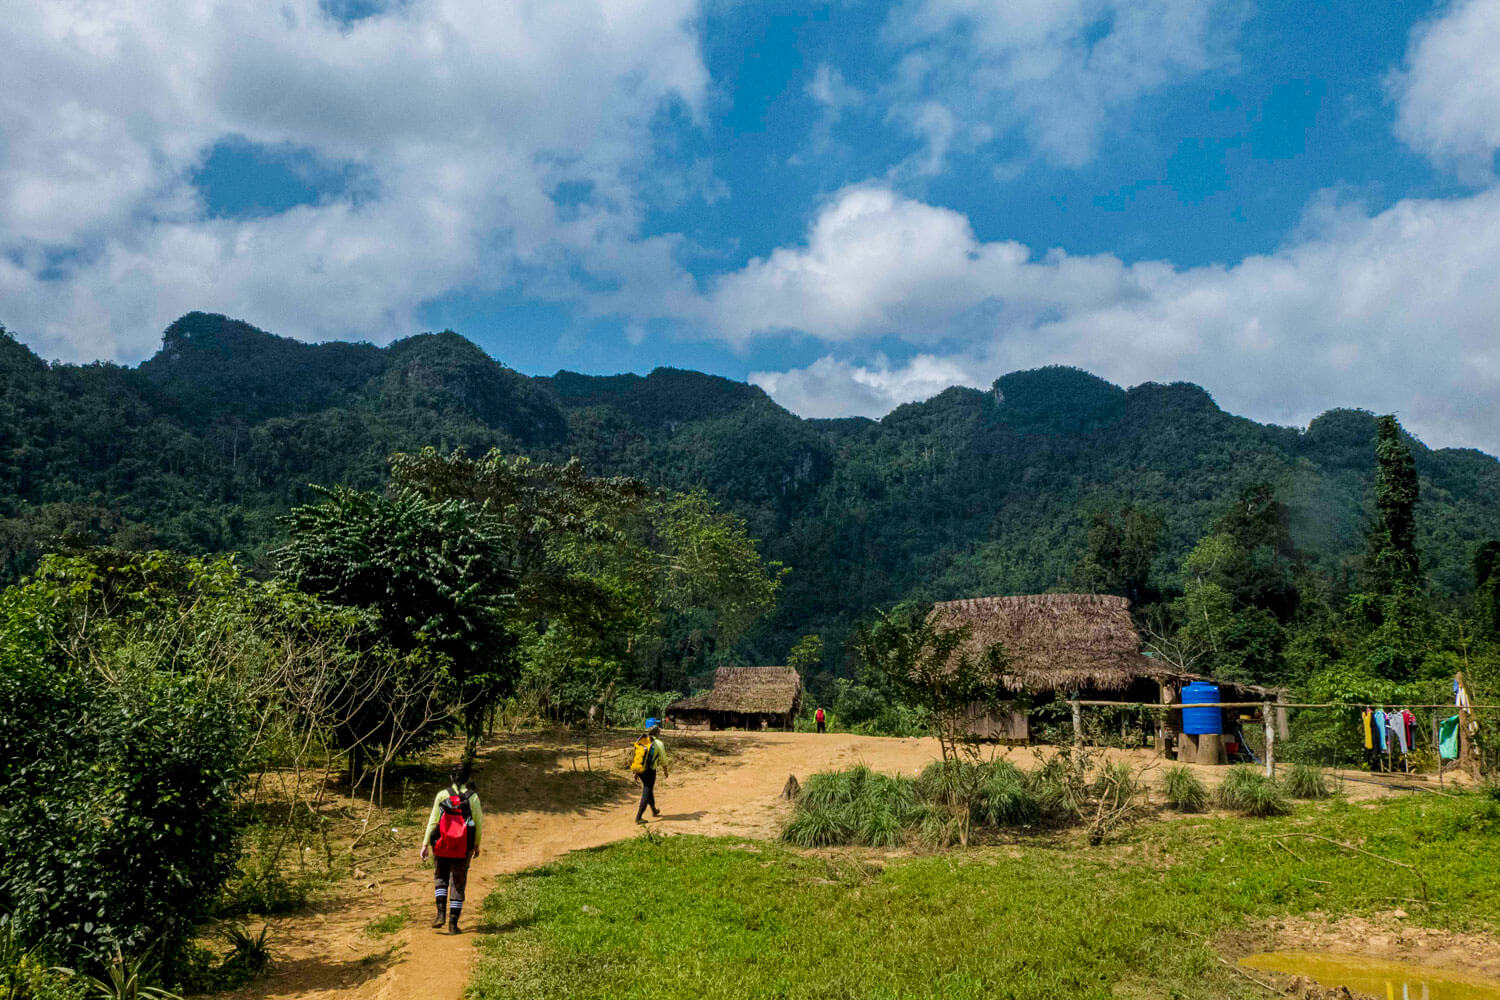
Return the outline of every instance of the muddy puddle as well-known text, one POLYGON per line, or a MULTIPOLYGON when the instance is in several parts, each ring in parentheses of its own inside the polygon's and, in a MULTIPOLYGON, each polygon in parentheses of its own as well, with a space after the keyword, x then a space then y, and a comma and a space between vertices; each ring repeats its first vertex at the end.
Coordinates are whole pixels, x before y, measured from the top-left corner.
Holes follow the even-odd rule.
POLYGON ((1461 971, 1378 959, 1356 955, 1291 950, 1256 954, 1239 960, 1244 968, 1303 976, 1326 988, 1347 987, 1352 991, 1387 1000, 1500 1000, 1500 980, 1461 971))

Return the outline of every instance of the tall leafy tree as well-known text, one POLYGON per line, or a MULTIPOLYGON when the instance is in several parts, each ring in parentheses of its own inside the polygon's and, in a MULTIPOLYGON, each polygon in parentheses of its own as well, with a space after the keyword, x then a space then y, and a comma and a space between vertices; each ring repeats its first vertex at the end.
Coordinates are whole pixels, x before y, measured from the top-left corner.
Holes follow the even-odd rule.
POLYGON ((1379 417, 1377 424, 1375 499, 1377 516, 1369 534, 1367 570, 1376 593, 1418 592, 1422 590, 1421 565, 1416 546, 1415 508, 1419 497, 1419 485, 1413 457, 1394 415, 1379 417))
POLYGON ((1279 499, 1273 484, 1259 481, 1241 489, 1215 527, 1215 532, 1232 542, 1232 550, 1216 565, 1214 577, 1232 591, 1237 605, 1262 609, 1271 613, 1281 622, 1289 621, 1296 613, 1301 599, 1297 578, 1304 569, 1304 562, 1291 537, 1289 510, 1279 499))
POLYGON ((1156 511, 1128 503, 1117 511, 1099 510, 1091 514, 1084 554, 1074 568, 1075 585, 1090 592, 1118 594, 1138 605, 1153 596, 1150 586, 1151 567, 1166 530, 1165 520, 1156 511))
POLYGON ((749 627, 773 609, 784 569, 764 563, 743 519, 722 511, 706 494, 651 490, 637 479, 589 475, 577 460, 556 465, 493 451, 478 459, 430 450, 392 457, 392 486, 399 494, 482 507, 504 525, 515 537, 517 598, 510 614, 529 688, 544 710, 567 716, 585 710, 620 680, 660 689, 683 688, 688 674, 706 667, 709 655, 738 641, 749 627))
POLYGON ((390 496, 338 488, 323 490, 324 503, 296 508, 284 519, 290 538, 275 554, 282 573, 296 587, 335 603, 368 608, 377 615, 383 635, 400 650, 430 650, 448 658, 467 732, 478 734, 486 707, 512 690, 517 670, 515 649, 505 624, 516 594, 514 535, 489 509, 457 500, 432 500, 408 492, 390 496))
POLYGON ((1492 540, 1481 545, 1476 552, 1472 564, 1475 582, 1475 613, 1481 630, 1492 638, 1500 639, 1500 541, 1492 540))

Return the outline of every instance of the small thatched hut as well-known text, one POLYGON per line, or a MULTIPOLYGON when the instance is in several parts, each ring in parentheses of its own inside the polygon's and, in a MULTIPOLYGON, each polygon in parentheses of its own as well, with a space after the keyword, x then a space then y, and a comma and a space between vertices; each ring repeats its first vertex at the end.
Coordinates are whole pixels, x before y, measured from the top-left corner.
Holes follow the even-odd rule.
MULTIPOLYGON (((991 644, 1000 643, 1007 658, 1003 684, 1018 696, 1068 697, 1076 692, 1085 697, 1157 702, 1162 684, 1173 676, 1163 665, 1141 653, 1141 640, 1129 613, 1129 602, 1124 597, 1089 594, 1044 594, 966 599, 935 604, 932 619, 946 626, 966 626, 970 629, 969 650, 976 653, 991 644)), ((1022 742, 1029 739, 1029 723, 1026 711, 1013 709, 976 713, 971 732, 978 737, 1022 742)))
POLYGON ((801 706, 802 682, 797 670, 785 666, 721 667, 716 672, 712 690, 670 704, 666 710, 667 718, 680 729, 713 729, 742 728, 746 729, 791 728, 801 706))

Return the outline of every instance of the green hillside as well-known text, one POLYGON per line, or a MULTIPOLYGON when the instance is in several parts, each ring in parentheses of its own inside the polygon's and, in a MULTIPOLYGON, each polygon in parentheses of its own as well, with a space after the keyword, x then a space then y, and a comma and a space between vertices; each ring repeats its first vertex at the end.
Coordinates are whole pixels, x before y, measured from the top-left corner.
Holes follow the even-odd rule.
MULTIPOLYGON (((519 375, 452 332, 411 337, 381 349, 366 344, 304 344, 219 316, 192 312, 170 325, 158 354, 138 367, 48 365, 7 335, 0 338, 0 576, 11 582, 58 540, 242 552, 253 567, 278 538, 277 516, 310 497, 309 483, 376 487, 385 480, 387 454, 430 444, 478 453, 493 447, 549 459, 579 456, 593 473, 628 474, 674 488, 702 487, 747 519, 768 557, 793 566, 777 616, 747 639, 746 659, 780 661, 796 636, 816 631, 837 639, 868 609, 910 596, 937 599, 1068 586, 1085 544, 1090 514, 1133 504, 1159 513, 1167 527, 1152 573, 1158 587, 1172 588, 1184 556, 1246 485, 1269 481, 1289 511, 1292 539, 1331 592, 1349 589, 1364 549, 1373 479, 1374 416, 1360 411, 1330 410, 1303 430, 1264 425, 1225 413, 1197 385, 1147 383, 1127 391, 1078 369, 1050 368, 1005 375, 988 391, 953 388, 924 403, 904 405, 883 419, 804 420, 780 408, 758 388, 694 372, 661 368, 647 376, 519 375)), ((1463 600, 1471 589, 1470 560, 1481 541, 1500 536, 1500 461, 1473 450, 1432 450, 1410 441, 1422 485, 1418 539, 1432 594, 1440 601, 1463 600)))

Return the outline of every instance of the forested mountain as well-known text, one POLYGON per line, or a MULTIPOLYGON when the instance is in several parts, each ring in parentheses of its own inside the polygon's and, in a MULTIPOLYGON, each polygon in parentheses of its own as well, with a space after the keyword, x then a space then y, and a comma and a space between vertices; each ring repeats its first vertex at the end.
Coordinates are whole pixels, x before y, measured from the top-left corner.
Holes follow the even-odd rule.
MULTIPOLYGON (((935 599, 1072 586, 1092 515, 1132 505, 1159 513, 1167 527, 1152 572, 1160 587, 1172 587, 1184 556, 1247 485, 1269 482, 1289 511, 1292 539, 1332 591, 1349 588, 1363 552, 1374 471, 1375 419, 1364 411, 1330 410, 1302 430, 1263 425, 1225 413, 1197 385, 1147 383, 1127 391, 1077 369, 1049 368, 1005 375, 988 391, 953 388, 926 402, 902 406, 883 419, 804 420, 788 413, 755 387, 693 372, 661 368, 649 375, 527 377, 505 367, 453 332, 413 336, 381 349, 363 344, 304 345, 220 316, 192 313, 171 324, 158 354, 138 367, 49 365, 9 336, 0 336, 0 576, 11 581, 59 540, 244 553, 252 566, 279 540, 278 515, 310 497, 309 483, 379 487, 389 453, 428 445, 479 453, 494 447, 553 460, 578 456, 592 473, 632 475, 673 488, 701 487, 747 519, 767 556, 792 566, 779 611, 740 651, 747 659, 781 662, 797 635, 818 631, 836 640, 867 610, 911 595, 935 599)), ((1470 563, 1477 545, 1500 535, 1500 461, 1474 450, 1432 450, 1410 440, 1420 478, 1419 543, 1431 591, 1440 600, 1461 600, 1472 588, 1470 563)))

